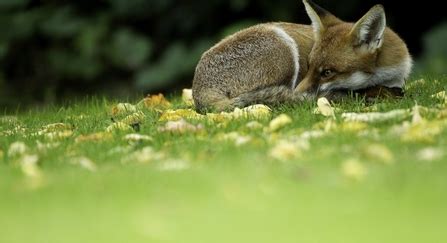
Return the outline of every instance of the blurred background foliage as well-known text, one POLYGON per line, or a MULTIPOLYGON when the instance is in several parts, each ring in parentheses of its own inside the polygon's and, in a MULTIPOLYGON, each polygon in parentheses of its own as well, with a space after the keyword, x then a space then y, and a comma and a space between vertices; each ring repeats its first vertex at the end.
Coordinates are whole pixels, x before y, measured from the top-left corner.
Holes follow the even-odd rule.
MULTIPOLYGON (((34 103, 46 103, 81 95, 103 94, 121 97, 129 94, 177 90, 191 86, 194 68, 202 53, 223 37, 247 26, 266 21, 283 21, 309 23, 300 0, 285 0, 281 1, 263 0, 102 0, 98 1, 72 0, 0 0, 0 87, 0 107, 23 105, 34 103)), ((400 2, 391 3, 382 1, 386 8, 388 23, 408 42, 411 52, 418 58, 417 73, 445 74, 447 65, 447 24, 442 8, 438 8, 427 1, 422 7, 420 3, 405 3, 405 10, 400 2)), ((370 0, 319 0, 319 4, 330 10, 343 19, 353 21, 361 17, 372 5, 381 2, 370 0)))

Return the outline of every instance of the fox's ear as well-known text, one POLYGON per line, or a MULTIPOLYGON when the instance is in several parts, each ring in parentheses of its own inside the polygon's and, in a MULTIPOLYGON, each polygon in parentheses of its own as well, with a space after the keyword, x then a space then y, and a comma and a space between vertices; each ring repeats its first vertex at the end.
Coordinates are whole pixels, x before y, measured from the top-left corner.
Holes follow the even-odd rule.
POLYGON ((329 27, 343 22, 328 11, 319 6, 310 0, 303 0, 305 7, 307 13, 312 22, 312 26, 315 34, 315 39, 319 39, 321 35, 325 30, 325 29, 329 27))
POLYGON ((384 9, 382 5, 375 5, 355 24, 350 33, 353 40, 355 46, 359 47, 371 53, 380 48, 383 42, 383 37, 386 26, 386 20, 385 13, 384 9))

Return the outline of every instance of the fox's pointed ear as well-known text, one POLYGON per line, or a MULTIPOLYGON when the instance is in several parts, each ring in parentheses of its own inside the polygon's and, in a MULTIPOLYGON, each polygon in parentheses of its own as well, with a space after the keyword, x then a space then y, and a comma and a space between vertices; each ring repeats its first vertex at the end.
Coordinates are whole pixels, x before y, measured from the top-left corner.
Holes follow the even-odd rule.
POLYGON ((319 6, 310 0, 303 0, 305 7, 307 13, 312 22, 312 26, 315 34, 316 39, 319 39, 320 35, 329 27, 343 22, 328 11, 319 6))
POLYGON ((372 53, 382 46, 384 33, 386 26, 386 20, 385 13, 384 9, 382 5, 375 5, 355 24, 350 33, 353 41, 354 46, 360 47, 362 49, 372 53))

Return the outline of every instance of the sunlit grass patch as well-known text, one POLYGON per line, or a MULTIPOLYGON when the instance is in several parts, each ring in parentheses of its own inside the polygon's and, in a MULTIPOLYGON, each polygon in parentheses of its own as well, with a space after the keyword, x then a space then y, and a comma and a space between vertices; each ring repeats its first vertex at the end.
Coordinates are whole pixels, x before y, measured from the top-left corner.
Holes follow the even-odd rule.
POLYGON ((0 242, 300 242, 444 242, 447 238, 444 228, 447 211, 445 204, 447 197, 447 152, 447 106, 442 93, 447 87, 447 79, 426 79, 409 82, 404 99, 382 100, 370 104, 355 98, 334 104, 312 102, 274 107, 258 106, 233 112, 199 115, 191 107, 189 93, 185 92, 185 98, 168 99, 158 95, 135 101, 115 102, 97 99, 0 117, 0 242), (326 116, 314 112, 318 107, 326 116))

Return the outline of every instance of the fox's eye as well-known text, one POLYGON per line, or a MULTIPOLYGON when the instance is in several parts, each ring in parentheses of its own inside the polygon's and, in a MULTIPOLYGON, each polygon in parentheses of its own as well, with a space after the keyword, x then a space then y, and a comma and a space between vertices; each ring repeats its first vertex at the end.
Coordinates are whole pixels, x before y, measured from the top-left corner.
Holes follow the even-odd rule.
POLYGON ((334 73, 335 72, 331 69, 325 69, 323 70, 322 70, 320 74, 322 76, 320 77, 327 78, 331 77, 334 73))
POLYGON ((331 69, 323 69, 323 71, 321 71, 320 76, 323 78, 328 78, 332 77, 335 73, 335 71, 331 69))

